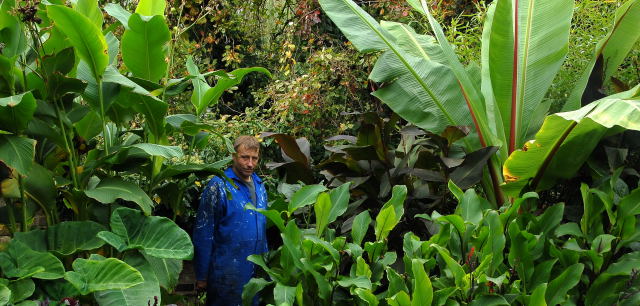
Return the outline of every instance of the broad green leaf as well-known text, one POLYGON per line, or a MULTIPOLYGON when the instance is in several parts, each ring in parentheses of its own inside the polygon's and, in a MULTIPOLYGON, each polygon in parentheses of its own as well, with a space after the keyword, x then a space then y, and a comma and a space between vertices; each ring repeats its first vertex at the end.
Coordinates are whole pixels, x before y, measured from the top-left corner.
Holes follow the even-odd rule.
POLYGON ((28 125, 31 120, 36 109, 36 101, 31 92, 27 92, 9 97, 0 98, 0 129, 11 132, 18 133, 27 128, 28 125))
POLYGON ((549 207, 547 207, 542 215, 537 218, 539 229, 541 234, 544 234, 551 237, 555 228, 559 225, 562 220, 564 212, 564 203, 559 203, 549 207))
POLYGON ((447 265, 447 267, 452 273, 454 277, 456 286, 460 289, 465 290, 466 286, 465 273, 462 267, 450 256, 449 251, 439 245, 431 244, 431 247, 436 248, 438 252, 447 265))
POLYGON ((640 264, 640 252, 635 251, 624 255, 611 265, 594 280, 586 294, 585 301, 585 305, 606 305, 614 303, 618 299, 619 293, 625 289, 629 280, 630 275, 640 264))
MULTIPOLYGON (((530 285, 526 285, 530 288, 535 288, 540 285, 544 283, 544 284, 548 284, 551 273, 554 266, 558 260, 557 258, 538 263, 535 266, 534 273, 531 280, 530 285)), ((546 286, 545 289, 546 292, 546 286)))
POLYGON ((370 306, 376 306, 378 305, 378 301, 377 297, 373 294, 371 290, 360 288, 356 288, 354 291, 359 298, 370 306))
POLYGON ((245 208, 248 209, 256 211, 260 213, 269 219, 273 224, 277 226, 280 231, 284 231, 285 228, 284 221, 280 212, 274 209, 270 209, 266 210, 265 209, 257 208, 250 203, 249 203, 245 205, 245 208))
POLYGON ((299 189, 292 197, 289 203, 288 208, 289 214, 293 213, 296 209, 312 204, 316 201, 318 194, 327 190, 326 186, 320 185, 308 185, 299 189))
POLYGON ((314 206, 315 215, 316 219, 316 233, 318 237, 322 237, 323 232, 329 223, 329 217, 332 206, 330 195, 325 192, 319 193, 319 195, 314 206))
POLYGON ((339 264, 340 260, 340 255, 338 251, 327 241, 321 239, 314 236, 308 236, 303 239, 305 240, 309 240, 313 242, 314 244, 323 248, 328 252, 333 260, 336 264, 339 264))
POLYGON ((406 291, 401 291, 397 293, 388 298, 387 299, 388 304, 392 306, 411 306, 412 304, 409 296, 406 291))
POLYGON ((482 248, 483 254, 493 254, 491 263, 487 269, 487 276, 493 276, 495 272, 502 263, 504 258, 504 251, 506 240, 504 232, 504 227, 496 211, 489 210, 485 218, 489 226, 489 235, 487 239, 487 244, 482 248))
POLYGON ((224 92, 232 87, 240 84, 243 80, 244 76, 252 72, 260 72, 270 77, 272 76, 267 69, 260 67, 252 67, 248 68, 239 68, 227 74, 229 75, 218 79, 215 86, 208 88, 202 97, 199 105, 196 105, 196 114, 201 115, 208 106, 215 105, 224 92))
POLYGON ((531 295, 530 300, 528 305, 535 306, 547 306, 547 304, 545 300, 545 293, 547 288, 547 284, 543 282, 543 284, 538 285, 533 291, 531 295))
POLYGON ((128 20, 129 27, 124 33, 122 37, 122 58, 128 69, 132 72, 134 76, 154 82, 157 82, 165 76, 168 66, 168 62, 166 58, 168 55, 168 43, 171 38, 171 34, 167 24, 162 16, 154 16, 147 20, 139 14, 133 14, 128 20))
POLYGON ((247 306, 252 304, 253 299, 255 295, 267 286, 273 283, 273 281, 268 281, 264 279, 260 278, 252 278, 244 287, 242 294, 242 299, 243 305, 247 306))
POLYGON ((463 201, 464 195, 464 193, 461 188, 456 185, 452 180, 449 180, 448 183, 448 187, 451 192, 453 195, 458 201, 459 202, 463 201))
POLYGON ((158 279, 157 279, 152 266, 142 255, 135 253, 125 257, 124 262, 138 271, 144 280, 143 282, 131 287, 120 289, 103 290, 95 292, 94 296, 99 305, 120 305, 124 306, 147 305, 152 305, 156 303, 161 306, 161 294, 158 279))
POLYGON ((89 197, 106 204, 114 203, 118 199, 134 202, 139 206, 146 215, 150 215, 154 204, 147 194, 136 184, 129 182, 127 182, 117 178, 106 178, 99 183, 95 188, 85 190, 85 194, 89 197))
POLYGON ((565 223, 558 226, 555 231, 555 236, 559 238, 560 237, 566 235, 571 235, 575 237, 583 237, 583 234, 578 224, 574 222, 568 222, 570 223, 565 223))
POLYGON ((105 230, 105 227, 98 223, 91 221, 66 221, 49 227, 41 232, 37 230, 21 233, 16 233, 15 239, 22 242, 34 250, 38 250, 44 246, 44 251, 52 251, 62 255, 70 255, 82 250, 92 250, 100 247, 105 244, 100 238, 96 237, 97 233, 105 230))
POLYGON ((332 205, 328 220, 328 224, 333 222, 347 210, 349 202, 350 195, 350 191, 351 181, 331 190, 329 193, 331 197, 331 201, 332 205))
POLYGON ((466 190, 462 199, 459 203, 459 207, 458 208, 460 216, 466 221, 476 225, 479 224, 482 219, 483 214, 483 210, 490 208, 490 205, 487 200, 477 195, 474 189, 471 188, 466 190))
POLYGON ((602 90, 605 84, 635 45, 640 37, 640 31, 636 31, 640 20, 640 1, 632 0, 626 2, 618 7, 615 14, 615 19, 612 26, 606 36, 599 41, 596 46, 592 57, 563 107, 563 111, 570 111, 580 108, 585 89, 595 91, 602 90), (590 78, 597 78, 599 84, 598 88, 587 88, 590 78))
POLYGON ((432 304, 433 296, 433 288, 430 280, 427 274, 424 269, 424 260, 418 259, 412 259, 411 262, 412 263, 413 281, 412 306, 429 306, 432 304))
POLYGON ((58 5, 49 5, 47 8, 48 15, 54 22, 57 28, 65 34, 74 48, 77 55, 89 65, 92 74, 95 79, 101 79, 109 60, 108 53, 108 46, 105 38, 100 29, 88 18, 70 8, 58 5))
POLYGON ((447 60, 444 55, 442 49, 434 37, 427 35, 417 34, 411 26, 401 23, 381 20, 380 23, 381 27, 389 33, 395 40, 395 42, 399 48, 411 55, 417 57, 435 61, 442 64, 446 64, 447 60))
POLYGON ((284 303, 287 305, 293 305, 295 297, 296 287, 292 287, 283 285, 283 284, 278 282, 275 286, 273 293, 276 306, 277 305, 281 305, 284 303))
POLYGON ((132 92, 123 95, 132 109, 139 113, 142 113, 145 117, 145 127, 159 140, 165 132, 165 124, 164 117, 167 113, 168 109, 168 104, 152 96, 136 94, 132 92))
POLYGON ((359 288, 369 289, 369 291, 372 287, 371 280, 365 276, 360 275, 362 276, 352 277, 345 277, 341 278, 336 282, 342 287, 348 288, 352 286, 355 286, 359 288))
POLYGON ((372 220, 368 211, 366 210, 357 215, 354 220, 352 225, 351 234, 353 243, 357 245, 361 245, 362 241, 366 234, 368 230, 370 224, 372 220))
MULTIPOLYGON (((188 234, 169 219, 164 217, 148 216, 143 215, 140 211, 133 209, 122 207, 115 210, 112 215, 110 224, 112 232, 111 235, 117 235, 125 243, 124 249, 120 249, 118 245, 113 245, 121 251, 132 249, 141 249, 145 254, 160 258, 183 259, 190 259, 193 254, 193 246, 188 234)), ((108 232, 102 232, 97 235, 103 239, 103 233, 110 233, 108 232)))
POLYGON ((389 267, 386 268, 387 274, 387 278, 389 282, 388 293, 388 294, 392 296, 398 294, 396 293, 404 292, 408 292, 408 289, 405 282, 404 278, 399 274, 393 268, 389 267))
POLYGON ((131 13, 124 9, 120 4, 116 3, 108 3, 104 6, 104 10, 111 16, 115 18, 124 26, 125 30, 128 29, 128 21, 131 15, 131 13))
POLYGON ((34 251, 19 241, 13 240, 4 252, 0 252, 0 266, 5 276, 13 278, 25 278, 30 277, 42 279, 58 279, 64 277, 64 267, 61 261, 51 253, 34 251))
POLYGON ((230 159, 224 159, 219 162, 211 164, 191 164, 171 165, 165 168, 155 177, 154 184, 161 182, 166 179, 175 178, 181 178, 186 177, 193 173, 198 176, 204 177, 208 176, 212 174, 221 176, 225 173, 220 169, 228 163, 230 159))
POLYGON ((556 305, 565 301, 567 293, 570 290, 580 282, 581 277, 584 267, 583 263, 576 263, 565 270, 557 277, 548 284, 547 289, 545 295, 547 301, 549 305, 556 305))
POLYGON ((503 174, 507 183, 503 188, 509 195, 516 195, 526 186, 536 190, 543 190, 549 188, 558 180, 572 177, 587 158, 601 138, 611 129, 616 126, 633 130, 640 130, 640 102, 639 97, 640 85, 632 90, 602 99, 573 112, 557 113, 546 118, 544 123, 534 140, 527 142, 525 150, 517 150, 510 155, 503 169, 503 174))
POLYGON ((9 167, 13 168, 21 174, 25 175, 30 171, 35 154, 35 149, 36 141, 32 139, 10 135, 0 135, 0 160, 9 167))
POLYGON ((29 278, 21 279, 9 282, 8 287, 11 291, 11 302, 15 304, 29 297, 34 293, 35 289, 35 285, 33 280, 29 278))
POLYGON ((0 305, 7 305, 11 300, 12 293, 10 289, 5 285, 0 283, 0 305))
POLYGON ((148 261, 152 268, 158 281, 160 286, 168 290, 173 290, 178 283, 178 279, 183 267, 183 261, 178 259, 162 258, 158 258, 147 254, 143 254, 144 258, 148 261))
POLYGON ((448 125, 470 125, 471 121, 467 106, 455 76, 449 68, 436 62, 420 57, 413 56, 403 50, 395 42, 395 38, 379 25, 372 17, 350 0, 321 0, 320 4, 326 13, 360 52, 379 51, 386 51, 377 61, 369 79, 386 84, 372 94, 387 104, 404 119, 424 129, 439 133, 448 125))
POLYGON ((626 196, 620 200, 618 204, 619 210, 617 213, 619 221, 623 218, 627 216, 634 216, 640 214, 640 188, 636 188, 626 196))
POLYGON ((399 220, 403 216, 404 212, 404 202, 406 198, 407 194, 407 187, 404 185, 395 185, 392 190, 392 197, 383 205, 383 209, 390 206, 393 206, 397 217, 399 220))
POLYGON ((2 49, 2 54, 7 57, 11 58, 19 55, 24 52, 27 46, 27 38, 24 33, 23 23, 15 16, 11 12, 16 9, 15 0, 5 0, 0 5, 0 41, 4 46, 2 49))
POLYGON ((617 239, 617 237, 607 234, 601 234, 603 235, 598 235, 591 243, 591 250, 595 251, 598 255, 611 251, 611 245, 613 241, 617 239))
POLYGON ((376 238, 379 241, 383 241, 388 235, 393 228, 399 223, 399 219, 397 217, 393 206, 388 206, 380 211, 377 217, 376 216, 376 221, 374 229, 376 238))
POLYGON ((136 8, 135 13, 146 16, 164 15, 164 11, 166 7, 166 0, 141 0, 136 8))
POLYGON ((139 271, 122 261, 115 258, 89 259, 78 258, 73 263, 73 271, 67 271, 63 277, 84 295, 97 291, 130 288, 144 282, 143 277, 139 271))
POLYGON ((95 24, 98 29, 101 29, 103 22, 103 17, 102 12, 99 7, 97 0, 77 0, 74 7, 75 10, 85 16, 94 24, 95 24))
POLYGON ((468 305, 473 306, 494 306, 507 305, 511 305, 505 298, 499 295, 483 295, 478 297, 477 297, 468 305))
POLYGON ((197 65, 193 61, 193 56, 187 56, 186 67, 189 74, 194 77, 191 80, 193 87, 191 98, 191 102, 197 110, 203 103, 202 101, 205 93, 211 88, 206 81, 203 75, 199 71, 197 65))

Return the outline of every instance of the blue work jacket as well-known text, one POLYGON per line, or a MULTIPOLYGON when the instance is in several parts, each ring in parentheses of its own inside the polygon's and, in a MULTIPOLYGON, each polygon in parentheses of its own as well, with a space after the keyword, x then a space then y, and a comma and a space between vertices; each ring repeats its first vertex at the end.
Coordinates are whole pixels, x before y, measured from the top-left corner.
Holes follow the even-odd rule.
MULTIPOLYGON (((248 187, 237 177, 230 167, 224 172, 234 182, 236 186, 218 176, 210 180, 202 194, 197 214, 193 238, 195 250, 195 272, 197 280, 207 280, 207 304, 228 306, 241 305, 241 295, 243 287, 251 278, 254 274, 254 264, 246 260, 249 255, 267 252, 266 229, 266 217, 252 210, 245 210, 245 205, 252 202, 248 187)), ((261 179, 254 173, 251 177, 255 187, 257 203, 252 203, 258 208, 267 209, 267 194, 261 179)))

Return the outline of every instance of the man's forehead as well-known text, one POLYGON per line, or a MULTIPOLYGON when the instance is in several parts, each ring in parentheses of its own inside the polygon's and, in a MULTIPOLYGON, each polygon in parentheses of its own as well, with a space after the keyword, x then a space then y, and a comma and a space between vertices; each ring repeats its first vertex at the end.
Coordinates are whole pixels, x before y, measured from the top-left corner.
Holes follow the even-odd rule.
POLYGON ((237 148, 236 153, 239 154, 259 154, 259 149, 247 148, 246 146, 242 145, 241 145, 237 148))

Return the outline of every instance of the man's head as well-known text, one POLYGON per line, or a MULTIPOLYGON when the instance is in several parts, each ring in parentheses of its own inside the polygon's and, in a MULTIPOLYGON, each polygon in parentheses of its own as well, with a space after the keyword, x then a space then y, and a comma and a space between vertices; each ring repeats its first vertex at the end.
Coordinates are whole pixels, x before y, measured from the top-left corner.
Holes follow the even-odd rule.
POLYGON ((235 153, 232 155, 233 163, 232 167, 237 176, 241 179, 248 182, 251 178, 251 176, 255 170, 258 162, 260 145, 256 138, 252 136, 240 136, 235 140, 234 147, 235 153))

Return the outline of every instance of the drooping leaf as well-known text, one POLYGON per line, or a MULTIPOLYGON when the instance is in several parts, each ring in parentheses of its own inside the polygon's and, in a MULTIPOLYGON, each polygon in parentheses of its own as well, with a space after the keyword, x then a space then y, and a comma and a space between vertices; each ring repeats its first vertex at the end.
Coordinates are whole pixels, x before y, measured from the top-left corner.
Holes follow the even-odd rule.
POLYGON ((332 205, 328 220, 329 224, 333 222, 347 210, 349 202, 350 194, 350 190, 351 182, 346 182, 348 183, 343 184, 337 188, 331 190, 329 193, 331 197, 331 201, 332 205))
POLYGON ((143 251, 148 255, 160 258, 185 259, 190 259, 193 254, 193 246, 188 234, 168 218, 155 216, 145 216, 140 211, 133 209, 122 207, 115 210, 112 215, 110 224, 112 232, 101 232, 97 235, 101 238, 106 238, 107 242, 111 244, 113 236, 114 235, 120 238, 124 245, 112 245, 122 251, 132 249, 139 249, 143 251), (104 236, 105 233, 110 233, 111 235, 107 237, 104 236))
POLYGON ((54 22, 57 28, 65 34, 74 48, 77 55, 89 65, 92 74, 95 79, 100 79, 109 61, 108 52, 108 46, 105 38, 101 31, 91 20, 72 9, 59 5, 49 5, 47 8, 48 15, 54 22))
POLYGON ((132 14, 128 20, 129 27, 124 33, 122 37, 122 58, 128 69, 132 72, 134 76, 148 80, 153 82, 157 82, 165 76, 168 66, 168 62, 165 58, 168 56, 168 43, 171 37, 170 31, 163 17, 157 15, 147 20, 139 14, 132 14))
POLYGON ((432 244, 431 247, 436 248, 438 252, 446 264, 448 269, 450 270, 454 277, 456 286, 460 289, 464 290, 466 287, 465 273, 463 269, 458 262, 455 261, 450 255, 449 251, 441 246, 440 245, 432 244))
POLYGON ((136 8, 135 13, 146 16, 164 15, 164 11, 166 7, 166 0, 141 0, 136 8))
POLYGON ((467 155, 461 165, 455 168, 455 170, 450 174, 450 178, 460 189, 467 189, 480 182, 484 168, 489 160, 497 151, 499 147, 493 146, 488 146, 473 152, 467 155))
POLYGON ((24 243, 34 250, 39 250, 41 245, 45 247, 44 251, 52 251, 62 255, 68 255, 73 254, 80 250, 91 250, 96 249, 104 245, 104 241, 95 236, 97 233, 105 230, 105 227, 98 223, 91 221, 67 221, 48 227, 42 234, 37 231, 32 231, 21 233, 16 233, 15 239, 24 243))
POLYGON ((131 13, 124 9, 120 4, 116 3, 108 3, 104 6, 104 10, 111 16, 115 18, 123 25, 125 29, 128 29, 128 21, 131 15, 131 13))
POLYGON ((548 284, 547 289, 545 294, 546 300, 549 305, 556 305, 565 301, 565 297, 568 291, 578 284, 580 280, 584 267, 583 263, 576 263, 565 270, 557 277, 548 284))
POLYGON ((73 263, 73 271, 67 271, 63 277, 84 295, 98 291, 130 288, 136 285, 143 283, 144 279, 140 272, 126 263, 115 258, 105 258, 95 255, 88 259, 78 258, 73 263))
POLYGON ((127 182, 117 178, 106 178, 99 183, 95 188, 85 190, 85 194, 89 197, 106 204, 114 203, 118 199, 134 202, 140 207, 145 214, 149 215, 154 204, 147 194, 136 184, 129 182, 127 182))
POLYGON ((140 254, 135 253, 125 257, 124 262, 138 271, 144 280, 143 282, 131 287, 120 289, 103 290, 95 292, 94 296, 99 305, 120 305, 124 306, 145 305, 152 305, 155 303, 162 306, 160 289, 158 280, 155 275, 153 266, 140 254))
POLYGON ((229 73, 229 76, 218 79, 215 86, 211 87, 205 92, 201 102, 202 104, 197 106, 196 112, 199 116, 205 110, 207 106, 211 106, 216 104, 224 92, 232 87, 240 84, 245 76, 246 75, 252 72, 260 72, 270 77, 272 77, 270 73, 267 69, 260 67, 252 67, 248 68, 242 68, 236 69, 229 73))
POLYGON ((34 251, 19 241, 12 241, 4 252, 0 252, 0 266, 5 276, 15 278, 24 278, 31 277, 41 279, 58 279, 64 277, 64 267, 61 261, 51 253, 34 251))
POLYGON ((35 149, 36 141, 32 139, 11 135, 4 135, 0 134, 0 161, 9 167, 15 169, 19 173, 25 175, 30 171, 35 154, 35 149))
POLYGON ((605 98, 572 112, 558 113, 547 117, 535 140, 527 142, 524 150, 518 150, 509 156, 503 169, 503 174, 507 183, 504 187, 505 192, 511 195, 516 195, 526 186, 535 190, 544 190, 553 185, 557 180, 572 177, 590 154, 600 139, 610 130, 617 126, 634 130, 640 130, 640 103, 639 96, 640 85, 632 90, 605 98))
POLYGON ((283 305, 281 304, 289 305, 293 305, 295 297, 296 287, 287 286, 282 284, 282 283, 277 282, 273 292, 274 298, 276 305, 283 305))
POLYGON ((268 281, 261 278, 252 278, 244 287, 242 294, 242 299, 243 305, 251 305, 252 302, 255 295, 267 286, 273 283, 273 281, 268 281))
POLYGON ((0 98, 0 129, 3 130, 17 133, 27 128, 28 124, 31 120, 36 109, 36 101, 31 92, 27 92, 8 97, 0 98))
POLYGON ((318 194, 327 190, 325 186, 321 185, 308 185, 299 189, 292 197, 289 203, 288 208, 289 213, 293 213, 296 209, 312 204, 316 201, 318 194))
POLYGON ((268 218, 273 224, 277 226, 280 231, 284 231, 285 228, 284 221, 281 215, 281 212, 274 209, 269 209, 267 210, 259 208, 255 208, 255 206, 250 203, 249 203, 245 205, 246 210, 247 209, 254 210, 262 214, 268 218))

